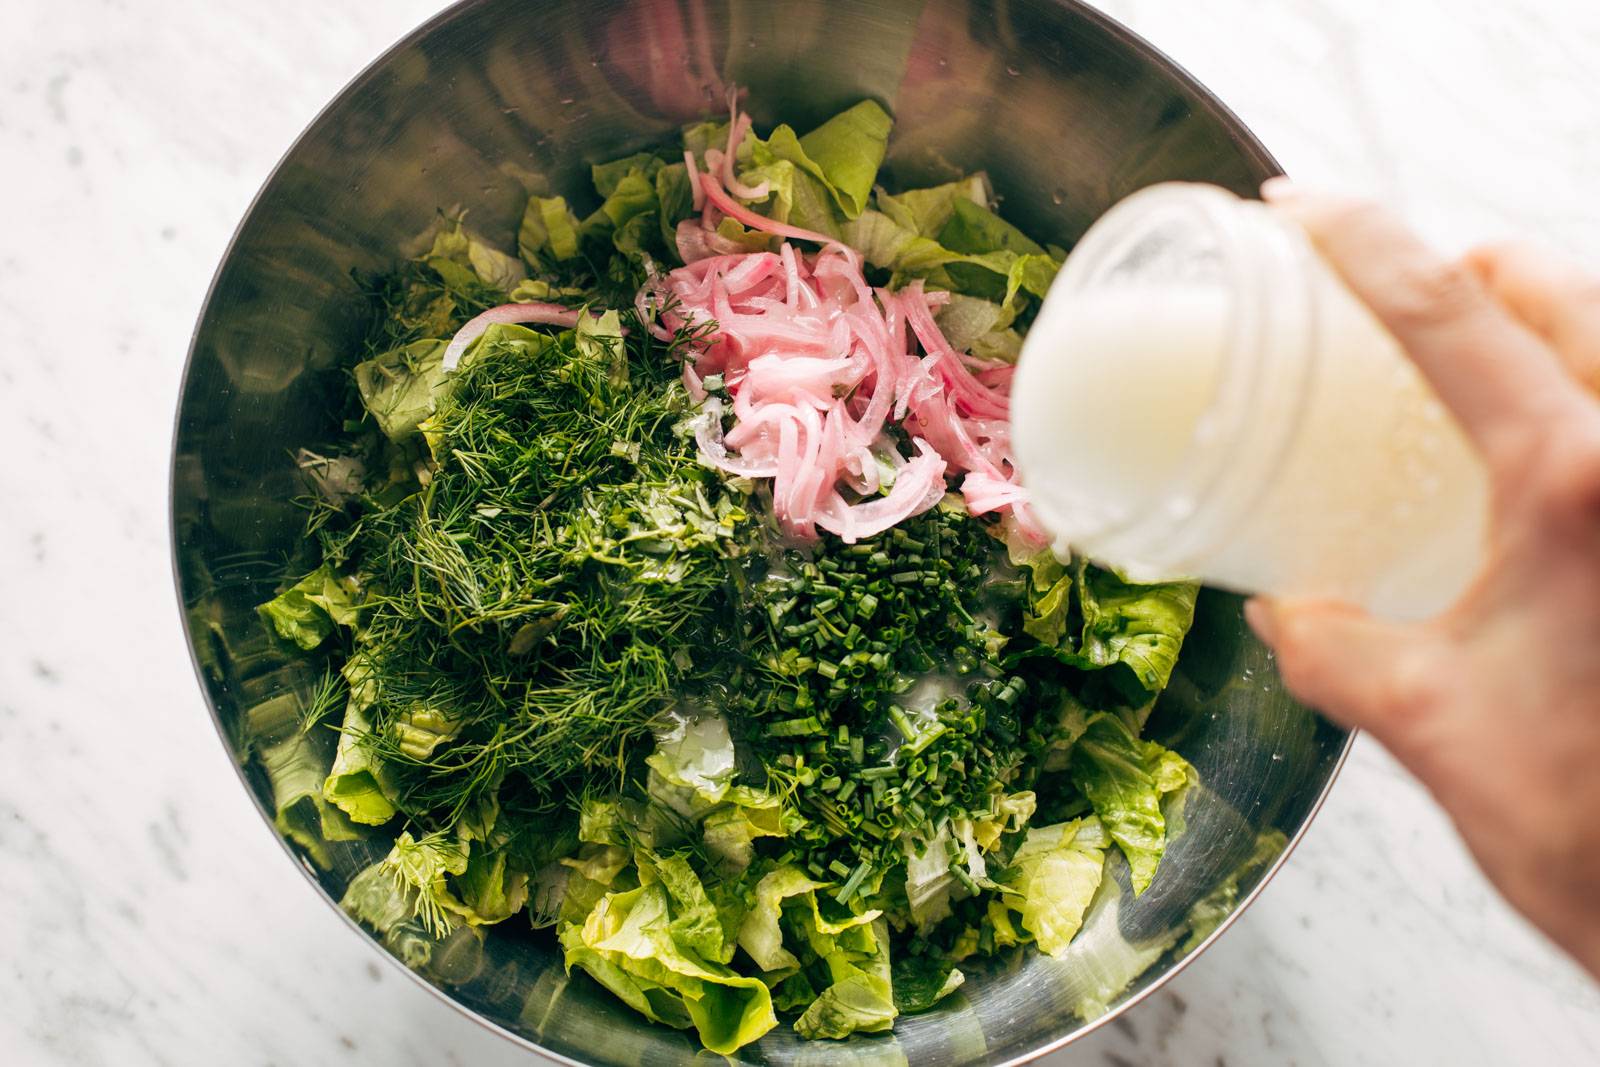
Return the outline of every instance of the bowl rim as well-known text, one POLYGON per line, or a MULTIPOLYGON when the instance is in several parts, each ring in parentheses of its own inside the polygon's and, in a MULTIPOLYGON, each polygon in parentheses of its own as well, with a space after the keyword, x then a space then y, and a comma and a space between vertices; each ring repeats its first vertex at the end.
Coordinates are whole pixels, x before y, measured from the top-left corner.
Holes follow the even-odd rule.
MULTIPOLYGON (((486 0, 456 0, 410 30, 362 67, 309 121, 265 175, 225 245, 199 307, 181 371, 172 430, 167 492, 168 543, 176 603, 190 663, 220 746, 270 835, 317 895, 373 951, 420 988, 467 1019, 536 1056, 570 1067, 593 1066, 544 1046, 489 1019, 456 999, 388 952, 332 898, 313 871, 273 824, 272 814, 262 804, 229 743, 227 731, 206 682, 184 598, 177 525, 178 459, 184 406, 201 334, 226 266, 237 249, 242 233, 291 158, 332 113, 377 76, 391 59, 486 0)), ((1304 819, 1260 879, 1208 936, 1149 984, 1098 1017, 1034 1049, 998 1063, 995 1067, 1021 1067, 1086 1037, 1152 996, 1191 965, 1244 914, 1278 873, 1305 836, 1329 796, 1352 751, 1358 731, 1350 730, 1330 769, 1326 783, 1307 809, 1304 819)), ((1047 0, 1093 24, 1190 93, 1196 103, 1229 131, 1238 147, 1272 175, 1284 175, 1282 166, 1239 116, 1183 66, 1137 32, 1085 0, 1047 0)))

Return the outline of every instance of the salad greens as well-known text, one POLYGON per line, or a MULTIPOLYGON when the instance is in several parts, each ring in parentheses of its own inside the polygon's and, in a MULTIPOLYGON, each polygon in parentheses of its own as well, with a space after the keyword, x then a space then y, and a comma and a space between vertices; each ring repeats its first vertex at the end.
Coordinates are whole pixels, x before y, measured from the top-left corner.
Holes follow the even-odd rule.
MULTIPOLYGON (((1025 944, 1062 955, 1103 886, 1126 866, 1134 894, 1152 885, 1192 768, 1141 732, 1145 715, 1170 679, 1196 604, 1193 584, 1142 586, 1028 543, 1009 518, 973 517, 957 495, 870 538, 797 544, 778 531, 769 489, 702 464, 694 432, 700 410, 679 372, 710 323, 658 337, 634 300, 651 273, 682 262, 678 225, 698 212, 686 150, 698 171, 714 166, 727 124, 690 126, 679 144, 593 166, 593 209, 556 197, 530 197, 511 255, 455 218, 436 219, 414 258, 363 284, 373 312, 366 343, 343 371, 334 437, 311 452, 307 552, 260 614, 274 641, 327 662, 327 678, 308 708, 263 711, 257 753, 275 790, 279 828, 325 865, 330 841, 392 840, 387 856, 351 880, 342 905, 414 966, 448 935, 515 921, 551 931, 567 959, 646 1019, 696 1032, 706 1050, 729 1054, 786 1020, 807 1039, 881 1031, 953 993, 973 959, 1025 944), (446 372, 446 343, 477 313, 512 301, 584 308, 572 330, 494 322, 446 372)), ((866 101, 801 136, 787 126, 741 140, 731 166, 758 214, 846 241, 890 289, 916 282, 950 294, 937 319, 954 348, 985 359, 1010 359, 1061 258, 998 216, 984 175, 892 194, 874 186, 889 138, 890 116, 866 101)), ((724 217, 714 235, 738 250, 775 250, 779 239, 724 217)), ((727 385, 707 377, 704 390, 726 402, 727 385)))

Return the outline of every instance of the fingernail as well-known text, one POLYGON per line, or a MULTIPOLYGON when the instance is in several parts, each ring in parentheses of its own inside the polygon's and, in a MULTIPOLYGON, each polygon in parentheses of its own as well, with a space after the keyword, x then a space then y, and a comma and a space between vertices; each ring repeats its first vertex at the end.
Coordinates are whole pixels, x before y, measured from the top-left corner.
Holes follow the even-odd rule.
POLYGON ((1282 202, 1295 198, 1300 192, 1299 187, 1287 175, 1280 175, 1268 179, 1260 186, 1260 194, 1265 201, 1282 202))
POLYGON ((1269 645, 1273 644, 1278 632, 1278 621, 1274 606, 1267 598, 1255 597, 1246 601, 1244 608, 1244 615, 1247 623, 1261 641, 1269 645))

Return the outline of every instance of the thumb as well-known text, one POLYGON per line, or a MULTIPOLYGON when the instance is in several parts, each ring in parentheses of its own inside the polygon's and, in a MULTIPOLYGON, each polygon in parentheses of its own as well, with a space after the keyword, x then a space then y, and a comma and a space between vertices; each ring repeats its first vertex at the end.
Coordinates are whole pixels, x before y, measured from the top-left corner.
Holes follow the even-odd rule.
POLYGON ((1260 639, 1275 651, 1280 674, 1293 696, 1347 726, 1368 730, 1389 747, 1423 702, 1412 700, 1410 679, 1421 677, 1419 652, 1432 641, 1419 627, 1382 621, 1347 603, 1316 600, 1282 600, 1257 597, 1245 604, 1245 617, 1260 639))

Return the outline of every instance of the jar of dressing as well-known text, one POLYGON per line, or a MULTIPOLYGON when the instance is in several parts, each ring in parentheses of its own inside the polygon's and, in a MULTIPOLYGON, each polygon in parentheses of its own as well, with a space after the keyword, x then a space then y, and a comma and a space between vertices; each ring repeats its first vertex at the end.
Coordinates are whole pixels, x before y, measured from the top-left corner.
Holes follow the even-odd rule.
POLYGON ((1173 183, 1153 186, 1122 201, 1092 226, 1063 266, 1024 344, 1011 395, 1013 446, 1018 470, 1059 555, 1074 549, 1141 582, 1191 577, 1235 591, 1337 597, 1395 618, 1425 617, 1450 604, 1474 577, 1482 557, 1489 501, 1485 471, 1456 424, 1394 340, 1317 255, 1300 229, 1265 206, 1211 186, 1173 183))

